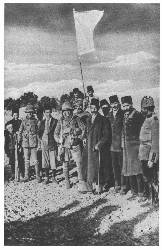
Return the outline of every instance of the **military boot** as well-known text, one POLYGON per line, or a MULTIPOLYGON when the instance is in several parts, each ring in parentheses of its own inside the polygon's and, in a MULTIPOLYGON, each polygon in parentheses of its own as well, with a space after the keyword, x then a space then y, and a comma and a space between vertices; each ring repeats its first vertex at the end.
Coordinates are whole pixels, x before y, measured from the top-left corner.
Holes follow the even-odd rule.
POLYGON ((149 187, 148 182, 144 182, 144 188, 143 195, 140 197, 138 202, 141 203, 139 202, 144 202, 149 199, 149 187))
POLYGON ((39 168, 39 166, 37 162, 35 165, 35 169, 36 179, 39 184, 41 181, 40 173, 39 168))
POLYGON ((52 182, 58 185, 58 183, 55 177, 56 177, 56 170, 54 168, 52 171, 52 182))
POLYGON ((64 177, 65 177, 65 181, 66 189, 70 189, 70 185, 69 176, 69 172, 68 167, 67 167, 63 169, 64 177))
POLYGON ((78 181, 81 180, 83 180, 83 176, 81 166, 81 164, 79 164, 79 166, 77 168, 78 177, 78 181))

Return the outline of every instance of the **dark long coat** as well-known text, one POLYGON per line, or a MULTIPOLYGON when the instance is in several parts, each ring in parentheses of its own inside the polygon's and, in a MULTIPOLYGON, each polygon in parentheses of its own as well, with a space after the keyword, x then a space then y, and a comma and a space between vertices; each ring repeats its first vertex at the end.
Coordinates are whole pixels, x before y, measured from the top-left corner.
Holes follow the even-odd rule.
POLYGON ((105 176, 105 172, 109 166, 107 164, 107 159, 106 161, 107 154, 107 150, 109 151, 110 150, 111 140, 111 126, 109 120, 103 116, 98 113, 93 123, 92 124, 91 119, 88 119, 87 123, 88 133, 87 140, 88 138, 88 164, 87 179, 88 183, 92 184, 94 182, 98 183, 98 170, 100 174, 100 184, 105 184, 105 182, 107 178, 107 176, 105 176), (99 155, 98 151, 94 151, 94 148, 96 144, 98 144, 100 149, 101 154, 100 165, 100 172, 99 169, 99 155))
POLYGON ((120 108, 117 112, 115 117, 113 116, 113 112, 112 110, 109 114, 109 119, 111 124, 112 132, 112 140, 111 151, 116 152, 121 152, 121 140, 122 136, 123 120, 124 114, 122 110, 120 108))
POLYGON ((139 147, 140 143, 139 136, 142 124, 143 124, 144 118, 141 113, 134 109, 132 109, 128 115, 129 116, 124 115, 123 126, 123 134, 122 138, 123 152, 123 165, 122 174, 125 176, 130 176, 135 175, 142 174, 142 171, 139 158, 138 159, 139 147))

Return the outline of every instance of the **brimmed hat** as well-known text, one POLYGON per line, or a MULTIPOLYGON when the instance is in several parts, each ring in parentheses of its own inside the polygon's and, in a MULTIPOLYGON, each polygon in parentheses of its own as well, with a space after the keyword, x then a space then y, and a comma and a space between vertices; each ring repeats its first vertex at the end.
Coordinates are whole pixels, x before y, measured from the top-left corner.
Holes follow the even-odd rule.
POLYGON ((92 98, 90 104, 91 105, 95 105, 98 109, 100 105, 99 104, 99 100, 95 98, 92 98))
POLYGON ((73 110, 72 106, 71 106, 70 102, 67 102, 67 101, 63 103, 62 107, 62 111, 69 110, 73 110))
POLYGON ((90 85, 88 86, 87 87, 87 92, 92 91, 94 91, 93 87, 90 85))
POLYGON ((124 104, 125 103, 130 104, 134 103, 132 101, 132 97, 130 96, 125 96, 121 98, 121 103, 124 104))
POLYGON ((30 104, 26 106, 25 113, 33 112, 34 114, 34 109, 33 105, 30 104))
POLYGON ((141 108, 145 108, 149 107, 154 106, 154 101, 152 97, 150 96, 144 96, 141 101, 141 108))
POLYGON ((107 100, 106 99, 102 99, 100 102, 100 107, 104 106, 105 105, 109 107, 110 106, 107 100))
POLYGON ((117 95, 113 95, 109 97, 109 100, 111 104, 117 102, 119 103, 119 100, 117 95))

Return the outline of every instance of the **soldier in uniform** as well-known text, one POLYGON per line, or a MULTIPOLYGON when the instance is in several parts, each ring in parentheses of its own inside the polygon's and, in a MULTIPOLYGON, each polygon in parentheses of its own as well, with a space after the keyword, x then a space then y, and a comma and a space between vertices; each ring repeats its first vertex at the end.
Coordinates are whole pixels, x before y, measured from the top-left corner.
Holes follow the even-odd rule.
POLYGON ((123 163, 122 174, 129 177, 129 181, 133 197, 139 196, 140 198, 143 194, 143 183, 142 170, 140 162, 138 158, 139 147, 140 143, 139 138, 140 131, 144 120, 142 114, 135 109, 134 110, 131 96, 126 96, 121 98, 122 108, 124 110, 123 131, 122 141, 123 151, 123 163))
MULTIPOLYGON (((78 99, 77 105, 74 111, 74 116, 79 117, 79 118, 81 121, 85 126, 85 135, 83 139, 83 143, 82 160, 82 173, 83 179, 85 182, 87 178, 87 174, 88 158, 88 150, 87 135, 88 131, 87 130, 87 121, 91 116, 91 115, 88 111, 84 110, 83 109, 83 99, 78 99)), ((85 190, 84 188, 84 190, 83 193, 85 190)), ((82 189, 83 191, 83 188, 82 189)))
POLYGON ((151 185, 153 177, 154 171, 157 171, 154 173, 158 173, 159 153, 159 121, 158 117, 155 113, 154 111, 155 107, 153 98, 149 96, 144 96, 141 102, 141 107, 143 111, 145 114, 146 118, 141 128, 140 135, 139 160, 140 158, 143 173, 144 185, 144 190, 143 197, 140 201, 144 201, 150 198, 151 198, 151 185))
POLYGON ((36 118, 34 116, 34 110, 33 106, 29 104, 30 105, 27 105, 25 112, 27 114, 25 119, 22 122, 19 130, 18 143, 23 147, 25 162, 25 175, 24 180, 25 182, 29 181, 29 172, 30 162, 30 158, 32 158, 35 168, 36 178, 38 182, 41 182, 40 174, 39 170, 39 166, 37 158, 38 137, 38 122, 36 118))
POLYGON ((58 122, 54 133, 54 137, 56 141, 60 146, 59 147, 59 153, 61 156, 63 164, 63 171, 65 179, 66 187, 68 189, 70 188, 69 173, 69 166, 70 158, 74 160, 77 166, 78 177, 79 183, 79 187, 82 182, 83 178, 82 173, 82 140, 84 137, 85 132, 85 128, 84 124, 80 121, 79 117, 74 117, 73 114, 73 110, 71 105, 69 102, 65 102, 62 106, 62 116, 60 120, 58 122))
POLYGON ((49 170, 51 167, 52 171, 52 181, 56 184, 58 184, 55 178, 56 174, 56 158, 57 144, 55 140, 54 139, 54 132, 57 124, 57 120, 52 117, 51 114, 51 107, 46 105, 44 108, 44 119, 42 119, 40 123, 38 133, 40 141, 41 139, 42 158, 42 168, 45 169, 45 184, 48 184, 49 182, 49 170))
POLYGON ((114 95, 109 97, 110 103, 112 110, 109 114, 109 119, 111 124, 112 132, 112 140, 111 149, 112 165, 114 174, 115 182, 115 191, 118 192, 120 191, 123 195, 126 191, 126 187, 125 178, 121 173, 122 171, 123 155, 121 141, 122 137, 123 121, 124 113, 121 109, 121 106, 117 95, 114 95))
POLYGON ((80 102, 83 102, 84 96, 82 92, 77 88, 74 88, 72 93, 73 95, 73 97, 71 101, 72 107, 74 109, 76 109, 80 102))

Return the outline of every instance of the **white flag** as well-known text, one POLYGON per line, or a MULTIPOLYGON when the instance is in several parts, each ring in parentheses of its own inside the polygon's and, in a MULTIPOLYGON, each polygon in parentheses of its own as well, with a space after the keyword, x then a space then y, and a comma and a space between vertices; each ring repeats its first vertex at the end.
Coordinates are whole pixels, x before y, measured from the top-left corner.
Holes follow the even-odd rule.
POLYGON ((95 50, 94 45, 93 36, 93 32, 95 27, 102 17, 104 12, 105 11, 93 10, 81 12, 76 12, 74 9, 73 11, 74 19, 75 23, 76 35, 77 40, 78 54, 81 55, 92 52, 95 50))

